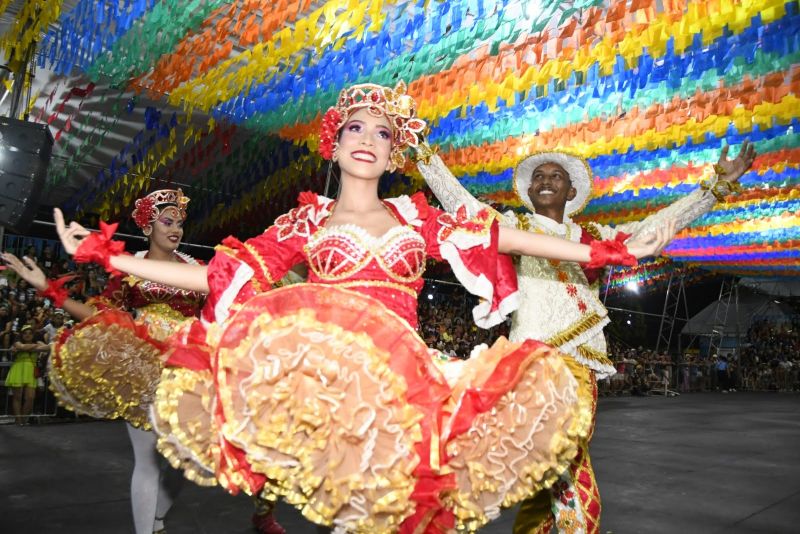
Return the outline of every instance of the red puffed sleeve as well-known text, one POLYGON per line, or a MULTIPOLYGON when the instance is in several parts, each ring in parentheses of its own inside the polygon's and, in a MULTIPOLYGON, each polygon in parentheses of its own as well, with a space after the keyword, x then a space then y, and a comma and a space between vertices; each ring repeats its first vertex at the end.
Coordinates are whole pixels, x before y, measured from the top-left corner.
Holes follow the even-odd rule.
POLYGON ((240 304, 256 294, 268 290, 295 265, 305 261, 303 248, 323 217, 316 195, 305 193, 300 195, 300 205, 276 219, 275 223, 261 235, 242 242, 233 237, 226 238, 216 249, 216 254, 208 264, 208 282, 210 291, 201 316, 205 322, 221 322, 227 318, 233 305, 240 304))
POLYGON ((511 257, 498 251, 499 224, 494 211, 487 209, 482 210, 473 217, 468 217, 463 206, 454 215, 428 205, 423 195, 419 193, 410 198, 418 210, 420 222, 419 230, 426 242, 428 256, 446 260, 463 286, 474 295, 480 297, 481 301, 472 311, 476 325, 486 328, 499 324, 518 307, 517 277, 511 257))

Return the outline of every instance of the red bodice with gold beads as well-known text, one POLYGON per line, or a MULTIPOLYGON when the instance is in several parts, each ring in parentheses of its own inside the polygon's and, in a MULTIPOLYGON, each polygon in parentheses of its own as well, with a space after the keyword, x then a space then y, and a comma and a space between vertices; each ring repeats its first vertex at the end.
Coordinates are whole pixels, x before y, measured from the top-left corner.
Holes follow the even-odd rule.
POLYGON ((380 237, 375 237, 356 226, 348 225, 331 228, 322 227, 309 240, 305 248, 308 260, 310 282, 333 284, 365 293, 383 302, 414 326, 416 322, 417 296, 423 285, 422 275, 425 269, 426 253, 426 244, 421 235, 407 226, 396 226, 380 237))
POLYGON ((209 284, 211 292, 202 317, 209 322, 227 319, 232 307, 259 292, 267 290, 293 266, 301 262, 308 264, 308 282, 335 285, 363 293, 377 299, 413 326, 417 326, 417 297, 424 283, 422 277, 428 257, 447 260, 464 286, 487 301, 479 306, 485 319, 496 324, 502 317, 501 309, 511 309, 510 302, 516 298, 516 281, 510 257, 497 254, 497 223, 487 211, 470 220, 463 215, 452 215, 429 206, 422 194, 383 200, 399 223, 381 236, 373 236, 357 225, 326 226, 335 201, 310 193, 302 193, 299 206, 281 217, 261 235, 243 242, 233 238, 226 238, 209 265, 209 284))
MULTIPOLYGON (((129 275, 111 276, 104 291, 100 296, 90 299, 87 303, 98 309, 102 309, 110 307, 126 310, 131 312, 145 308, 158 309, 152 305, 167 306, 185 317, 192 317, 197 316, 205 300, 205 295, 197 292, 184 290, 145 280, 129 275)), ((198 265, 198 261, 185 254, 175 252, 176 256, 180 262, 198 265)), ((137 257, 146 257, 146 250, 136 254, 137 257)))

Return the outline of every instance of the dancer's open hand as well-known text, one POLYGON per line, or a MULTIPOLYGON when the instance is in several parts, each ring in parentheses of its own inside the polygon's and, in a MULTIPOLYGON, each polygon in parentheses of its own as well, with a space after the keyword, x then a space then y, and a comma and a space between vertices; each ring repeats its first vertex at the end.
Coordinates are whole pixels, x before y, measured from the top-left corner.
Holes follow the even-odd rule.
POLYGON ((59 208, 54 208, 54 219, 58 235, 65 250, 69 255, 73 255, 79 246, 83 238, 92 233, 76 222, 72 221, 67 227, 63 214, 59 208))
POLYGON ((727 156, 729 147, 726 143, 721 152, 720 157, 715 167, 720 179, 730 182, 737 182, 742 175, 751 167, 757 155, 753 144, 746 140, 742 143, 740 151, 736 158, 730 160, 727 156))
POLYGON ((48 282, 45 274, 38 266, 35 261, 27 257, 23 257, 21 260, 11 253, 5 252, 0 255, 8 267, 19 275, 23 279, 36 289, 41 291, 47 288, 48 282))

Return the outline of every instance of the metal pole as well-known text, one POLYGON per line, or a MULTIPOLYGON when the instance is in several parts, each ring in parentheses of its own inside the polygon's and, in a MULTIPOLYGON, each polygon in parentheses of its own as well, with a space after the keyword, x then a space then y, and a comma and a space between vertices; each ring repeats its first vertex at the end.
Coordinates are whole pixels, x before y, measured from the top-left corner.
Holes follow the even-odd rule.
POLYGON ((606 286, 603 298, 603 305, 605 305, 608 294, 610 283, 612 277, 614 266, 610 266, 608 270, 608 275, 607 279, 606 286))
MULTIPOLYGON (((670 304, 672 286, 675 274, 675 273, 671 271, 665 296, 664 304, 662 312, 657 341, 655 350, 658 352, 663 338, 664 338, 664 331, 666 323, 668 322, 667 317, 670 304)), ((669 346, 671 338, 672 329, 674 322, 674 315, 669 323, 670 333, 667 342, 667 351, 669 351, 669 346)))
MULTIPOLYGON (((735 365, 737 375, 741 378, 740 352, 741 340, 741 336, 739 318, 739 293, 738 295, 739 280, 735 279, 733 288, 734 294, 734 306, 736 326, 735 328, 736 342, 734 350, 735 360, 736 364, 735 365)), ((733 384, 735 376, 731 376, 731 361, 728 362, 729 385, 733 384)), ((737 383, 735 385, 736 389, 741 389, 741 384, 737 383)))

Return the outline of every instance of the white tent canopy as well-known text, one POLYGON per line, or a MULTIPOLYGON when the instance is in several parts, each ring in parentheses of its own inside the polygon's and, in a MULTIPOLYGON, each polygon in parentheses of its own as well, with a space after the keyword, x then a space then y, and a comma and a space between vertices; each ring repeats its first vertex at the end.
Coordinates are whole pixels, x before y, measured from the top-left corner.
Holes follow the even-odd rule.
POLYGON ((718 307, 720 311, 718 321, 722 322, 724 318, 724 303, 719 301, 713 302, 691 318, 682 329, 681 334, 688 335, 710 335, 714 333, 719 333, 724 337, 733 337, 746 335, 750 326, 754 321, 765 320, 778 323, 791 321, 792 311, 790 307, 776 300, 774 296, 761 293, 757 293, 741 286, 738 291, 739 295, 737 305, 734 298, 731 298, 725 324, 715 324, 718 307))
POLYGON ((795 297, 800 296, 800 278, 741 278, 740 284, 756 290, 760 292, 775 296, 784 297, 795 297))

